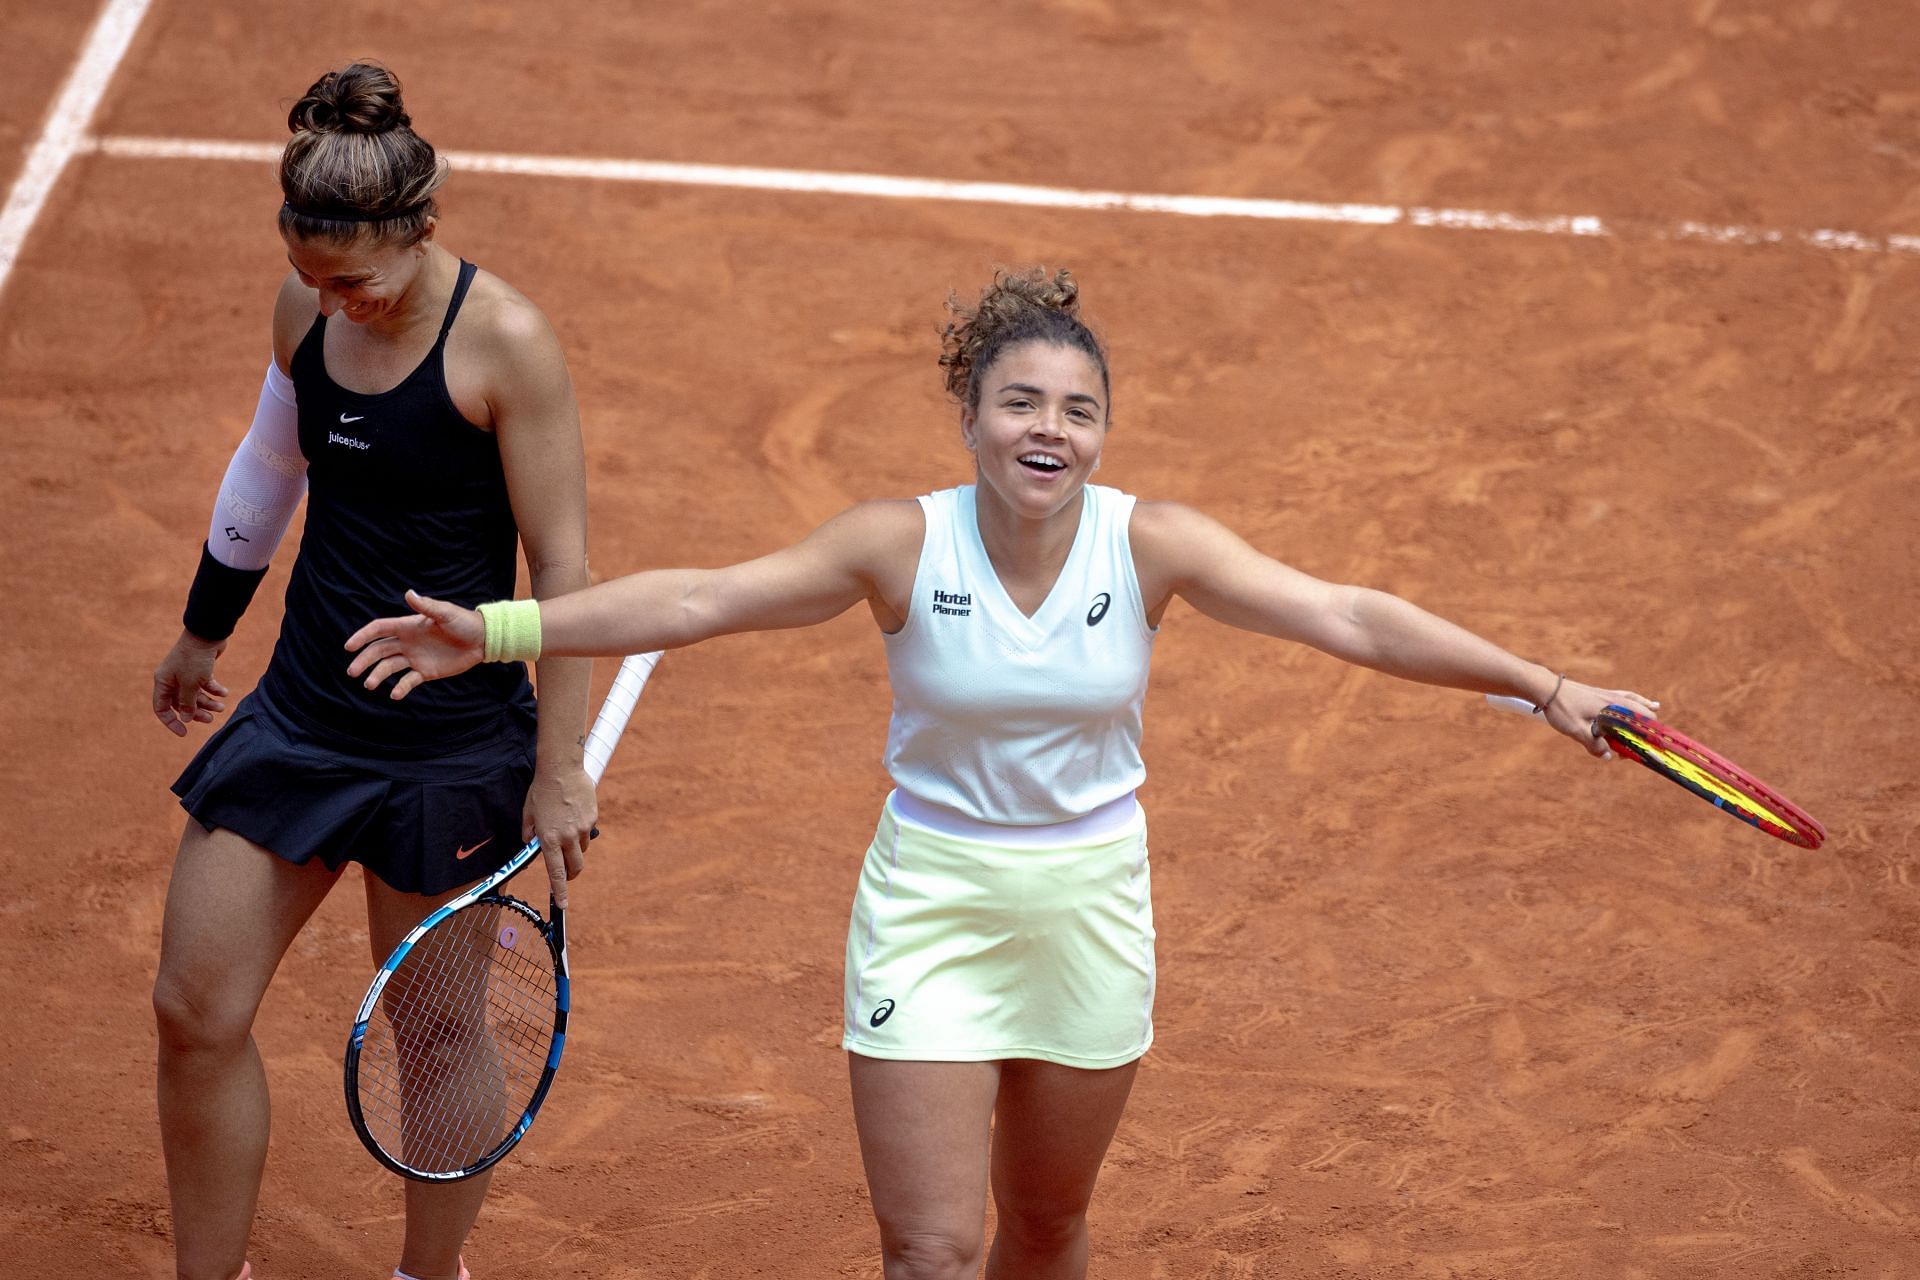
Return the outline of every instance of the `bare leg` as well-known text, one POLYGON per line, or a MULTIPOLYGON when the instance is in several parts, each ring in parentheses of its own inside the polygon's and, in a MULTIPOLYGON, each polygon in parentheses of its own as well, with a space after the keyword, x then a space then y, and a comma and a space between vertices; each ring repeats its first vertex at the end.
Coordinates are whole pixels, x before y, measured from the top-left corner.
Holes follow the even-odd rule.
MULTIPOLYGON (((454 1280, 460 1273, 460 1251, 476 1220, 491 1181, 491 1171, 458 1182, 435 1184, 407 1180, 404 1186, 406 1225, 400 1269, 419 1280, 454 1280)), ((461 893, 460 888, 432 897, 396 891, 370 873, 365 878, 370 940, 375 965, 383 964, 402 938, 437 906, 461 893)))
POLYGON ((1136 1073, 1137 1062, 1109 1070, 1083 1070, 1037 1060, 1004 1061, 995 1115, 991 1174, 998 1226, 986 1269, 987 1280, 1084 1280, 1088 1265, 1087 1210, 1102 1161, 1116 1129, 1136 1073))
POLYGON ((177 1274, 183 1280, 231 1280, 242 1268, 268 1144, 269 1104, 266 1077, 250 1030, 260 1002, 285 950, 338 878, 317 861, 298 867, 226 830, 207 831, 189 818, 181 840, 167 895, 159 965, 153 995, 158 1033, 158 1107, 173 1215, 177 1274))
POLYGON ((885 1280, 970 1280, 978 1274, 984 1229, 985 1189, 994 1098, 1000 1082, 1001 1063, 888 1061, 848 1055, 855 1117, 875 1216, 880 1228, 885 1280))

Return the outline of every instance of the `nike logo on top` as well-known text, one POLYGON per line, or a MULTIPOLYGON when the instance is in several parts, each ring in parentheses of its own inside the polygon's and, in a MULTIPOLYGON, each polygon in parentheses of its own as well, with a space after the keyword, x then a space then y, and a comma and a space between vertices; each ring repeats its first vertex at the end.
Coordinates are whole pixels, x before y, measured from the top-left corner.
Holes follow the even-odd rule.
POLYGON ((346 424, 363 420, 365 415, 350 416, 342 412, 339 418, 340 424, 346 424))
POLYGON ((469 857, 490 842, 493 837, 489 837, 470 847, 462 847, 457 849, 455 856, 457 860, 463 860, 469 857))

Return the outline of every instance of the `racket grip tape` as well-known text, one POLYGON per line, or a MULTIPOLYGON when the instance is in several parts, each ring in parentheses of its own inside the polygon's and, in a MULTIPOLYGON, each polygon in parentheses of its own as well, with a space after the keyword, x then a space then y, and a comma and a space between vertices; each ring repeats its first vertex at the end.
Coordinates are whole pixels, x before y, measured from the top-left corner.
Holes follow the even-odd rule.
POLYGON ((1522 698, 1502 695, 1486 694, 1485 698, 1488 704, 1498 709, 1531 716, 1539 714, 1534 704, 1522 698))
POLYGON ((586 770, 597 786, 603 775, 643 688, 663 654, 659 651, 625 657, 589 734, 584 753, 586 770))

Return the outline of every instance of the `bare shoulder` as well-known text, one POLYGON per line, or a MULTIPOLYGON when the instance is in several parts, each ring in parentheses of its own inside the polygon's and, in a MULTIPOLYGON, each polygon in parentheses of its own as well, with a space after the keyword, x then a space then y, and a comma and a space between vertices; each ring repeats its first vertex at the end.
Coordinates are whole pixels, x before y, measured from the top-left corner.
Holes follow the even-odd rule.
POLYGON ((910 539, 916 548, 924 532, 924 515, 919 501, 912 499, 876 499, 862 502, 848 509, 827 523, 831 526, 839 526, 862 537, 871 537, 877 541, 910 539))
POLYGON ((823 523, 805 540, 845 563, 860 566, 875 576, 886 576, 904 567, 909 571, 917 562, 925 531, 924 518, 917 501, 907 500, 867 500, 847 509, 823 523))
POLYGON ((1215 523, 1190 506, 1176 501, 1137 499, 1134 506, 1129 527, 1131 535, 1152 537, 1178 533, 1190 529, 1200 522, 1215 523))
POLYGON ((876 618, 884 630, 896 631, 904 622, 925 536, 925 517, 919 501, 911 499, 868 500, 845 510, 817 530, 812 537, 826 543, 825 552, 867 583, 875 604, 876 618))
POLYGON ((319 313, 317 292, 301 283, 298 272, 290 270, 282 282, 276 297, 273 320, 273 343, 275 359, 283 373, 289 373, 293 353, 319 313))
POLYGON ((1158 612, 1175 593, 1183 593, 1232 564, 1244 564, 1251 550, 1245 542, 1219 521, 1181 502, 1137 502, 1128 532, 1136 571, 1151 617, 1157 621, 1158 612))
POLYGON ((1226 532, 1220 522, 1181 502, 1137 500, 1129 524, 1129 537, 1137 557, 1150 555, 1157 561, 1176 559, 1226 532))
POLYGON ((487 403, 494 428, 528 420, 564 428, 574 415, 571 380, 561 342, 544 313, 529 299, 491 272, 477 271, 448 343, 448 384, 459 404, 463 394, 473 394, 487 403))
POLYGON ((885 585, 905 572, 909 579, 918 559, 925 532, 924 519, 918 501, 910 500, 867 500, 847 509, 823 523, 805 541, 840 562, 885 585))
POLYGON ((472 335, 490 348, 513 349, 523 354, 559 353, 559 341, 551 324, 542 310, 522 293, 496 275, 482 269, 477 271, 462 309, 462 319, 472 335))

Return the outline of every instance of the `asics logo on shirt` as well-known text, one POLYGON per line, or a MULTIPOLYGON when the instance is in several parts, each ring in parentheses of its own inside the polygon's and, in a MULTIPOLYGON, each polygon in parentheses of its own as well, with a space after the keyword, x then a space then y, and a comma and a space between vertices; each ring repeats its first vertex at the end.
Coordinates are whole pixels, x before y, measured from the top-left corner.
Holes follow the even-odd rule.
POLYGON ((880 1005, 874 1010, 869 1019, 870 1026, 877 1028, 887 1021, 895 1009, 895 1001, 890 998, 882 1001, 880 1005))
POLYGON ((364 451, 370 449, 370 443, 335 432, 329 431, 328 438, 328 444, 339 444, 354 449, 364 451))
POLYGON ((969 616, 972 611, 972 602, 970 593, 954 593, 935 589, 934 594, 933 613, 960 616, 969 616))
POLYGON ((1107 614, 1110 605, 1111 597, 1109 593, 1102 592, 1096 596, 1086 619, 1087 625, 1091 627, 1099 624, 1107 614))

